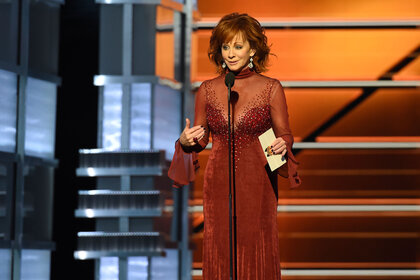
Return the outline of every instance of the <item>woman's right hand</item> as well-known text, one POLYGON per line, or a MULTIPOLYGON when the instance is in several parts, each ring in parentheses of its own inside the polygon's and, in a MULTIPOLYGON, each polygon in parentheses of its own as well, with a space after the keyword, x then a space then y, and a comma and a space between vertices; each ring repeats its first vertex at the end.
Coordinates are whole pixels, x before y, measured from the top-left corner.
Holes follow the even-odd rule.
POLYGON ((187 117, 186 120, 186 125, 180 137, 180 143, 184 146, 193 146, 197 144, 204 136, 205 134, 205 129, 203 126, 199 125, 190 128, 190 121, 187 117))

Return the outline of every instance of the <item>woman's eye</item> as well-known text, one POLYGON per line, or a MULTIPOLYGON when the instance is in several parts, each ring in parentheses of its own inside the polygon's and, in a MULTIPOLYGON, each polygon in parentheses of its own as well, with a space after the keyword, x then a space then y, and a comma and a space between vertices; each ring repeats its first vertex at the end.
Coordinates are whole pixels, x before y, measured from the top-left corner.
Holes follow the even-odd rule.
POLYGON ((227 45, 223 45, 225 46, 222 46, 223 50, 228 50, 229 47, 227 45))
POLYGON ((240 45, 234 47, 237 49, 242 49, 242 46, 238 46, 240 45))

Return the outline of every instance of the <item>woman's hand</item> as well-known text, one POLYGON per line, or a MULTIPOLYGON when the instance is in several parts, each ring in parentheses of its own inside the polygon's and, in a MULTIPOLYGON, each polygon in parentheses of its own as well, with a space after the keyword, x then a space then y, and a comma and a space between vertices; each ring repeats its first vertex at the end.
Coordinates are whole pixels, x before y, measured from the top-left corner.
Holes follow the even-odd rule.
POLYGON ((180 137, 180 143, 184 146, 193 146, 197 144, 198 144, 199 139, 200 140, 204 137, 205 133, 205 129, 203 126, 199 125, 190 128, 190 121, 187 117, 186 119, 186 125, 180 137))
POLYGON ((274 155, 280 155, 284 156, 286 154, 287 150, 286 143, 284 139, 280 137, 277 137, 273 142, 270 147, 267 148, 269 152, 271 149, 271 153, 274 155))

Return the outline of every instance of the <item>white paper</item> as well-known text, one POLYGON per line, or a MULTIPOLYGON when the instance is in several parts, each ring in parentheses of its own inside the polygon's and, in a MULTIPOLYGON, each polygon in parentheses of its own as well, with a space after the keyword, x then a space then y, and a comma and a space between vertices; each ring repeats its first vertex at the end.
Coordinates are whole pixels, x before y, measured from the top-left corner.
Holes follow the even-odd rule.
POLYGON ((267 159, 267 161, 270 167, 271 171, 273 171, 280 167, 285 163, 286 163, 286 159, 280 155, 271 155, 270 157, 267 151, 267 147, 268 147, 273 143, 276 138, 274 132, 272 128, 271 128, 259 136, 259 140, 261 144, 262 149, 267 159))

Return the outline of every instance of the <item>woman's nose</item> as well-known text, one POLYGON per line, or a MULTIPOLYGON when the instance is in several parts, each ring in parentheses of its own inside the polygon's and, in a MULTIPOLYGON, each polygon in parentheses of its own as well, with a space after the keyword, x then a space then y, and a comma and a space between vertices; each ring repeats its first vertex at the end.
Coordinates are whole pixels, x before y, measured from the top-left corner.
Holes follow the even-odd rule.
POLYGON ((234 57, 234 53, 233 53, 232 49, 230 49, 228 55, 229 58, 233 58, 234 57))

